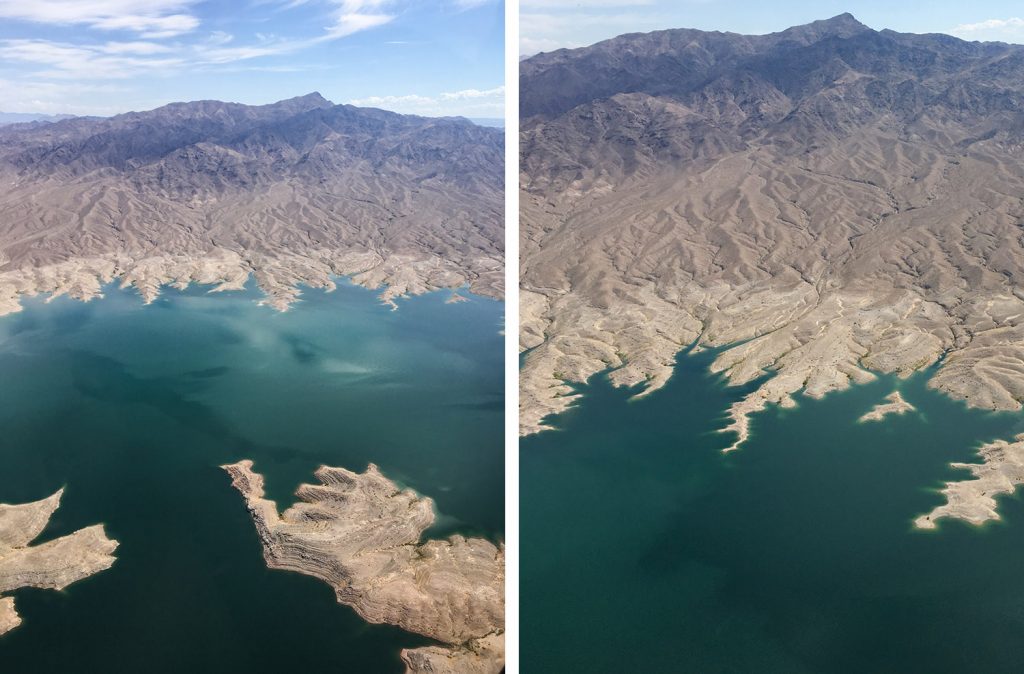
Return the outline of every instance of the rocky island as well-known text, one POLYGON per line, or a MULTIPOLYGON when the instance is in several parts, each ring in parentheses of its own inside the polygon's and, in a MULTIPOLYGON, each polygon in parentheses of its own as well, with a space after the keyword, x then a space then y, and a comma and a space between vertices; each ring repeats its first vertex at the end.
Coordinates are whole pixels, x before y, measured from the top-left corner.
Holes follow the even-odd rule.
POLYGON ((916 411, 915 407, 903 399, 899 391, 895 391, 886 397, 887 402, 878 404, 868 412, 861 416, 859 422, 880 421, 884 420, 886 416, 893 414, 899 415, 916 411))
POLYGON ((504 548, 483 539, 457 536, 420 543, 422 534, 435 520, 433 500, 399 488, 371 464, 362 475, 340 468, 322 467, 315 472, 320 485, 302 485, 297 492, 300 501, 280 514, 275 503, 264 498, 263 477, 253 471, 251 460, 224 466, 237 490, 242 494, 262 542, 265 560, 270 568, 289 570, 319 578, 333 587, 339 602, 350 606, 369 623, 388 623, 437 640, 445 645, 405 650, 400 654, 410 672, 465 674, 498 674, 504 665, 504 548))
POLYGON ((102 525, 94 525, 56 539, 35 545, 29 545, 43 532, 60 503, 63 489, 46 498, 35 502, 17 505, 0 504, 0 636, 21 624, 21 620, 15 608, 14 598, 4 594, 27 587, 60 590, 77 581, 109 568, 115 561, 113 553, 119 544, 106 536, 102 525))
POLYGON ((570 385, 609 368, 613 384, 656 390, 671 376, 677 353, 690 344, 721 349, 712 367, 734 385, 762 382, 730 410, 733 450, 748 437, 750 416, 770 405, 793 406, 795 394, 815 397, 875 378, 876 371, 904 376, 938 363, 929 385, 976 408, 1020 410, 1024 391, 1024 246, 1020 233, 1020 195, 1024 190, 1024 46, 872 29, 846 14, 772 34, 750 35, 682 29, 625 35, 584 48, 538 54, 520 63, 521 85, 522 433, 538 432, 576 396, 570 385))
POLYGON ((444 288, 468 287, 474 292, 495 297, 503 295, 503 136, 501 130, 481 127, 461 118, 426 118, 331 103, 316 93, 263 106, 207 101, 171 104, 151 111, 127 113, 108 118, 73 118, 46 124, 13 124, 0 129, 0 314, 18 310, 20 297, 40 293, 66 294, 83 300, 100 295, 102 284, 114 281, 137 288, 147 302, 156 297, 162 285, 213 284, 220 290, 240 288, 251 276, 266 294, 266 303, 283 310, 300 296, 299 285, 332 288, 334 276, 350 276, 357 284, 382 289, 382 300, 444 288))

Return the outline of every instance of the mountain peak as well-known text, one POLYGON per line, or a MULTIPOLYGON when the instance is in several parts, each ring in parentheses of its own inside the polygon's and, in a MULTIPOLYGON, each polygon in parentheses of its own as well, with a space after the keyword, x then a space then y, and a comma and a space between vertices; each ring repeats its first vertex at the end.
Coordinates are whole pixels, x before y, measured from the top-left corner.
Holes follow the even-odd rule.
POLYGON ((855 27, 861 29, 868 28, 860 22, 849 12, 845 12, 828 19, 822 20, 821 23, 833 26, 844 26, 855 27))
POLYGON ((848 38, 863 32, 871 31, 872 29, 860 22, 851 13, 843 13, 833 17, 790 28, 779 34, 812 42, 828 37, 848 38))
POLYGON ((308 110, 333 107, 333 103, 325 98, 318 92, 312 92, 308 94, 287 99, 280 101, 273 105, 286 106, 294 109, 303 110, 308 110))

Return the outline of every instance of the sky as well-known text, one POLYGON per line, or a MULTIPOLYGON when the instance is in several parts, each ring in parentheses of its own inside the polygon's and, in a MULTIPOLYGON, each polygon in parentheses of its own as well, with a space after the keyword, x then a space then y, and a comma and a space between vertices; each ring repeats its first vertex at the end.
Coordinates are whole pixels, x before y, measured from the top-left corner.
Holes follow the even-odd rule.
POLYGON ((335 103, 351 103, 431 116, 456 115, 477 118, 500 117, 504 115, 504 0, 0 0, 0 111, 84 115, 109 115, 134 110, 147 110, 170 102, 209 99, 264 104, 317 91, 335 103))
POLYGON ((523 56, 564 47, 580 47, 627 32, 643 32, 671 28, 690 28, 728 31, 746 34, 764 34, 849 12, 864 24, 876 29, 887 28, 902 32, 951 34, 966 40, 1024 43, 1024 4, 1017 0, 932 0, 536 0, 520 0, 520 51, 523 56))

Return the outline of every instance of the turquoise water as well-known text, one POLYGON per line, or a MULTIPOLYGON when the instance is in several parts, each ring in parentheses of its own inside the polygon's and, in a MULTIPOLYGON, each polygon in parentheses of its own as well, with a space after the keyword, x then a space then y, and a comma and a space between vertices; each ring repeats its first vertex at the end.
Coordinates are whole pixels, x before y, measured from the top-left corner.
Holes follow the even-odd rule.
POLYGON ((120 543, 114 567, 60 592, 25 590, 15 593, 24 624, 0 639, 0 672, 402 672, 399 650, 429 642, 393 627, 369 625, 335 601, 331 588, 315 579, 265 568, 255 530, 220 464, 250 457, 267 477, 268 495, 281 505, 293 503, 293 490, 321 463, 361 470, 372 460, 390 477, 435 499, 441 516, 433 534, 461 533, 503 538, 503 434, 502 303, 470 295, 470 302, 446 305, 447 292, 401 301, 398 312, 381 305, 373 292, 343 282, 333 294, 312 289, 285 315, 256 305, 257 291, 208 295, 205 288, 165 292, 156 303, 145 307, 134 292, 109 288, 105 299, 90 302, 29 300, 23 313, 0 318, 0 503, 36 500, 66 485, 63 503, 41 541, 98 522, 120 543))
POLYGON ((911 520, 944 501, 937 491, 944 481, 968 476, 947 466, 952 461, 975 462, 979 443, 1024 431, 1024 415, 977 412, 926 388, 929 372, 901 381, 888 377, 816 400, 801 397, 795 410, 770 409, 754 418, 752 439, 738 452, 722 455, 732 436, 720 433, 729 404, 751 388, 731 389, 706 369, 713 355, 680 356, 674 377, 665 388, 637 401, 599 375, 583 388, 583 401, 556 421, 560 429, 524 439, 521 446, 521 610, 523 671, 528 674, 570 672, 1015 672, 1024 660, 1024 505, 1017 496, 1000 499, 1001 521, 978 528, 945 519, 935 532, 915 531, 911 520), (856 419, 896 388, 922 413, 858 425, 856 419))

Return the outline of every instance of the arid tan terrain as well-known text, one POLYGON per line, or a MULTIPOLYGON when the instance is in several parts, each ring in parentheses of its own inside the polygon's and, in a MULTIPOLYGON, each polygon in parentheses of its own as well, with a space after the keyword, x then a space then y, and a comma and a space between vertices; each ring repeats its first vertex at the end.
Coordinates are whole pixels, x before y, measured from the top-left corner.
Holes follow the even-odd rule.
POLYGON ((1016 411, 1024 398, 1024 199, 1024 47, 997 43, 970 43, 945 35, 914 35, 872 30, 846 15, 773 34, 754 36, 684 30, 626 35, 581 49, 539 54, 521 63, 521 192, 522 380, 521 431, 526 434, 543 430, 547 416, 561 412, 575 399, 571 383, 608 369, 613 383, 650 393, 669 379, 677 354, 686 346, 723 348, 711 367, 733 384, 761 383, 730 410, 731 448, 740 447, 751 431, 751 416, 771 404, 793 406, 801 395, 818 397, 888 372, 906 375, 938 363, 930 385, 974 407, 1016 411))
POLYGON ((459 119, 430 119, 330 103, 316 93, 266 106, 249 106, 213 101, 173 104, 154 110, 105 118, 76 118, 45 124, 16 124, 0 128, 0 314, 18 310, 20 296, 45 292, 88 298, 98 295, 102 284, 113 281, 135 286, 150 301, 164 284, 212 283, 221 289, 237 288, 252 274, 272 305, 284 309, 300 295, 299 284, 330 288, 333 276, 345 274, 364 286, 383 289, 383 299, 466 285, 474 292, 495 296, 503 294, 502 132, 459 119))
POLYGON ((115 561, 113 553, 119 544, 106 536, 102 525, 91 526, 62 537, 35 545, 29 545, 41 535, 60 503, 63 490, 37 502, 15 505, 0 504, 0 636, 21 624, 21 619, 16 610, 14 598, 2 595, 18 589, 28 587, 60 590, 77 581, 109 568, 115 561))
POLYGON ((276 503, 264 498, 263 477, 253 472, 251 460, 225 466, 234 486, 243 495, 262 542, 265 560, 271 568, 289 570, 319 578, 333 587, 339 602, 352 607, 368 622, 393 624, 447 645, 406 650, 400 654, 409 672, 441 674, 498 674, 504 666, 504 549, 482 539, 453 536, 445 540, 419 541, 435 519, 434 501, 398 487, 371 464, 362 475, 339 468, 322 467, 315 473, 321 485, 302 485, 296 493, 301 500, 279 515, 276 503))
POLYGON ((969 479, 948 482, 942 491, 947 502, 915 520, 915 526, 929 530, 936 527, 936 520, 945 517, 961 519, 976 525, 1000 518, 997 509, 996 496, 1013 493, 1024 480, 1024 434, 1019 434, 1012 441, 998 440, 985 444, 978 451, 983 463, 954 463, 953 467, 969 470, 973 477, 969 479))

